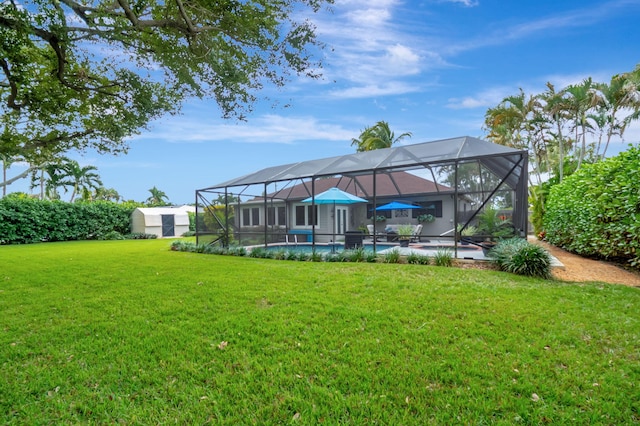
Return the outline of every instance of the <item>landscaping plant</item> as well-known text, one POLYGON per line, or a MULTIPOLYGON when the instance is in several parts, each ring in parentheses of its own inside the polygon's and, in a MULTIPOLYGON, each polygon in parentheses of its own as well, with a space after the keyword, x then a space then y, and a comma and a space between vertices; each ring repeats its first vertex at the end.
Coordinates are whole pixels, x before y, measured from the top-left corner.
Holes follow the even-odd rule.
POLYGON ((448 267, 453 266, 453 251, 449 249, 438 249, 433 257, 433 264, 437 266, 448 267))
POLYGON ((527 240, 519 238, 513 238, 499 242, 489 253, 489 256, 498 266, 501 270, 515 274, 542 278, 547 279, 551 278, 551 256, 543 247, 530 243, 527 240))

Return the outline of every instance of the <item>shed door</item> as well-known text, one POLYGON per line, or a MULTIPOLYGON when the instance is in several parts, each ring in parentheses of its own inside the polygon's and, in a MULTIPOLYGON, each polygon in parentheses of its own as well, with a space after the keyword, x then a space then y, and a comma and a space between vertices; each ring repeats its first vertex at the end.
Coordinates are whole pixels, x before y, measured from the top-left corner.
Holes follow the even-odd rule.
POLYGON ((175 218, 174 215, 161 215, 162 225, 162 236, 165 237, 171 237, 175 235, 174 226, 175 222, 175 218))

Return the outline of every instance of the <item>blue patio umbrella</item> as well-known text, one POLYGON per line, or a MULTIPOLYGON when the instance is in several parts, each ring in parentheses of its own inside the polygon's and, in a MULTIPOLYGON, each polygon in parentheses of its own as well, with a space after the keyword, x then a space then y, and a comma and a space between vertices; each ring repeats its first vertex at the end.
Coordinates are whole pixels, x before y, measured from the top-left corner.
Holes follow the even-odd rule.
POLYGON ((422 207, 414 205, 396 201, 393 201, 393 202, 379 206, 374 209, 377 211, 396 210, 407 209, 419 209, 422 207))
POLYGON ((344 191, 336 187, 333 187, 313 197, 306 198, 302 202, 310 203, 315 200, 315 204, 348 204, 366 202, 368 201, 366 200, 344 191))
MULTIPOLYGON (((345 204, 362 203, 367 202, 367 200, 356 196, 340 189, 336 187, 333 187, 325 191, 312 197, 307 198, 301 201, 307 203, 315 202, 315 204, 333 204, 335 209, 335 204, 345 204)), ((333 241, 335 241, 335 218, 333 224, 333 241)))

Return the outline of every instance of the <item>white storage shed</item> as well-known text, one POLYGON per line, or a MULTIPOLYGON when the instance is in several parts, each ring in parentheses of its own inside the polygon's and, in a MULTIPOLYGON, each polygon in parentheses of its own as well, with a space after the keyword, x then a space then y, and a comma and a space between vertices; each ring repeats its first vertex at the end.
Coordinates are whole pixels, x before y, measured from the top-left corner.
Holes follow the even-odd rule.
POLYGON ((188 213, 196 211, 194 206, 185 206, 176 207, 160 207, 136 208, 131 215, 131 233, 137 233, 156 234, 158 238, 167 237, 177 237, 189 231, 189 218, 188 213))

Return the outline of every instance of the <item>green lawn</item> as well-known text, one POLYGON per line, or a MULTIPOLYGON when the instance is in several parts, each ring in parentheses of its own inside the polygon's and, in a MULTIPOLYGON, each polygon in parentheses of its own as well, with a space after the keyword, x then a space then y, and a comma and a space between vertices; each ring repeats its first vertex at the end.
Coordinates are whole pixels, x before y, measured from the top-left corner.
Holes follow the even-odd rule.
POLYGON ((640 422, 640 290, 604 284, 577 284, 538 280, 497 272, 413 265, 296 262, 171 252, 167 240, 57 243, 0 247, 0 424, 75 424, 79 423, 166 424, 383 424, 387 425, 464 424, 629 424, 640 422))

